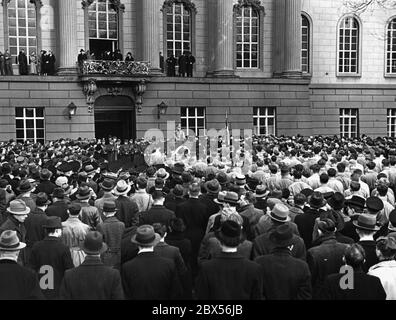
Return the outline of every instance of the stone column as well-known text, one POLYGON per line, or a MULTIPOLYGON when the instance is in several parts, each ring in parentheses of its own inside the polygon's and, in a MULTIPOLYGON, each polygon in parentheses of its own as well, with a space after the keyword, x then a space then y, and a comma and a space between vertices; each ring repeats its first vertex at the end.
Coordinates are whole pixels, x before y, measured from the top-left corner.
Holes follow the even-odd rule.
POLYGON ((285 40, 285 0, 275 0, 274 2, 275 10, 273 26, 273 73, 275 77, 280 77, 283 75, 284 67, 285 40))
POLYGON ((301 43, 302 39, 301 28, 301 0, 286 0, 285 13, 285 48, 284 65, 284 69, 283 76, 291 78, 301 77, 301 43))
POLYGON ((215 14, 216 27, 211 35, 215 37, 215 56, 214 77, 235 77, 233 63, 233 54, 234 50, 233 43, 233 1, 229 0, 215 0, 215 8, 214 12, 209 14, 215 14))
POLYGON ((160 39, 159 35, 160 27, 160 13, 161 15, 160 7, 161 7, 158 0, 141 0, 141 20, 140 18, 141 26, 141 47, 142 57, 143 61, 151 62, 151 69, 150 69, 152 73, 161 73, 160 66, 159 56, 160 48, 160 39))
POLYGON ((77 73, 77 58, 78 54, 77 45, 77 2, 74 0, 63 0, 58 2, 59 26, 60 52, 59 50, 59 74, 64 74, 64 75, 77 73))

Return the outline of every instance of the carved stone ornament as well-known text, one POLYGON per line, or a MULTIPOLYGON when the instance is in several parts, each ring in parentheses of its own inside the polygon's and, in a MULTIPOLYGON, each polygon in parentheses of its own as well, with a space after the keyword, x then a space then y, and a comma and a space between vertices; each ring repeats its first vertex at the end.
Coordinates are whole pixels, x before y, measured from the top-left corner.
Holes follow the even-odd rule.
POLYGON ((195 4, 190 0, 165 0, 162 9, 161 7, 161 11, 165 11, 166 12, 172 8, 173 6, 173 4, 183 4, 186 10, 187 10, 191 12, 197 13, 197 10, 195 4))
POLYGON ((122 94, 123 87, 122 89, 122 87, 118 87, 115 86, 107 88, 108 93, 113 96, 118 96, 122 94))
MULTIPOLYGON (((36 8, 41 8, 43 5, 42 0, 30 0, 30 3, 34 4, 36 8)), ((4 8, 5 3, 7 5, 9 4, 11 0, 2 0, 1 3, 4 8)))
MULTIPOLYGON (((115 10, 117 12, 124 12, 125 10, 125 5, 120 2, 122 1, 118 0, 109 0, 111 8, 115 10)), ((82 8, 85 9, 89 7, 95 0, 84 0, 80 3, 82 4, 82 8)))
POLYGON ((254 9, 260 12, 261 11, 265 12, 264 11, 264 5, 263 7, 260 0, 238 0, 237 4, 234 5, 234 11, 239 12, 241 12, 241 10, 243 7, 247 7, 251 6, 254 9))

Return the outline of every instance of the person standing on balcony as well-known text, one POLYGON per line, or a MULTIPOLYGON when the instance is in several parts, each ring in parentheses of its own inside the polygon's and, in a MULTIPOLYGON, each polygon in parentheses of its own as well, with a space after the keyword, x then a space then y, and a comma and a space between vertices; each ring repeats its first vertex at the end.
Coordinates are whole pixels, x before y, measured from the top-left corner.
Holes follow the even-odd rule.
POLYGON ((30 56, 29 58, 30 60, 30 74, 34 75, 38 74, 37 69, 37 56, 35 52, 33 51, 30 56))
POLYGON ((13 75, 12 61, 12 57, 8 49, 7 48, 4 55, 5 59, 5 74, 8 75, 13 75))
POLYGON ((173 54, 171 54, 170 57, 168 57, 166 61, 167 65, 167 76, 170 77, 174 77, 176 76, 175 69, 177 63, 177 59, 175 58, 173 54))
POLYGON ((20 75, 27 75, 28 73, 28 64, 27 57, 25 53, 24 49, 22 49, 19 54, 16 61, 19 65, 19 71, 20 75))
POLYGON ((43 60, 46 52, 43 50, 42 49, 38 57, 37 66, 38 75, 43 75, 44 71, 43 72, 44 68, 44 64, 43 60))
POLYGON ((0 50, 0 72, 3 77, 5 74, 5 59, 4 55, 0 50))
POLYGON ((133 62, 134 60, 134 59, 131 52, 128 52, 126 58, 125 57, 125 62, 133 62))
POLYGON ((178 60, 179 70, 179 77, 185 77, 186 71, 186 60, 187 56, 186 55, 186 50, 185 52, 184 50, 183 55, 180 56, 178 60))
POLYGON ((54 55, 52 50, 49 50, 48 57, 48 74, 50 75, 54 75, 55 73, 55 64, 56 60, 55 55, 54 55))
POLYGON ((162 52, 159 53, 160 63, 160 68, 162 73, 164 73, 164 57, 162 53, 162 52))
POLYGON ((87 60, 88 56, 87 58, 87 53, 85 53, 84 49, 81 49, 79 54, 78 57, 78 63, 79 69, 82 73, 84 61, 87 60))
POLYGON ((191 52, 188 51, 186 55, 186 67, 187 77, 193 77, 193 68, 196 61, 195 57, 193 56, 191 52))
POLYGON ((123 61, 123 56, 120 50, 118 49, 117 49, 114 54, 114 61, 123 61))

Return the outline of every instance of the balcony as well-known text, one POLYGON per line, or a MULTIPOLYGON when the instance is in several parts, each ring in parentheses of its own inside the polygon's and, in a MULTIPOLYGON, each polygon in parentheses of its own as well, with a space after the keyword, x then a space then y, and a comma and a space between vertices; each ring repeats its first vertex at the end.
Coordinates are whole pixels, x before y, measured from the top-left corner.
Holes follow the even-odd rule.
POLYGON ((122 76, 129 77, 138 77, 150 75, 149 74, 150 63, 146 62, 139 62, 135 61, 131 62, 118 61, 96 60, 92 60, 88 61, 84 61, 81 69, 82 76, 107 76, 118 77, 122 76))

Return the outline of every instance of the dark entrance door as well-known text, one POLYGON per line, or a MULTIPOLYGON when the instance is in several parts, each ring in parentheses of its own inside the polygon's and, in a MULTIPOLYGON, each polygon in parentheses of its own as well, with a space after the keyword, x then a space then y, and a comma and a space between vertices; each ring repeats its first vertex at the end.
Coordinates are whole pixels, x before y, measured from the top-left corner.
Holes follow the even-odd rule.
POLYGON ((132 100, 126 96, 120 96, 116 97, 110 96, 102 96, 97 99, 95 103, 95 134, 96 138, 100 139, 112 137, 116 137, 122 140, 136 139, 136 124, 135 109, 132 100))
POLYGON ((95 54, 95 60, 99 60, 103 59, 104 55, 104 52, 108 51, 113 52, 117 49, 116 45, 117 47, 116 41, 110 40, 109 40, 90 39, 89 43, 90 51, 90 52, 95 54))

